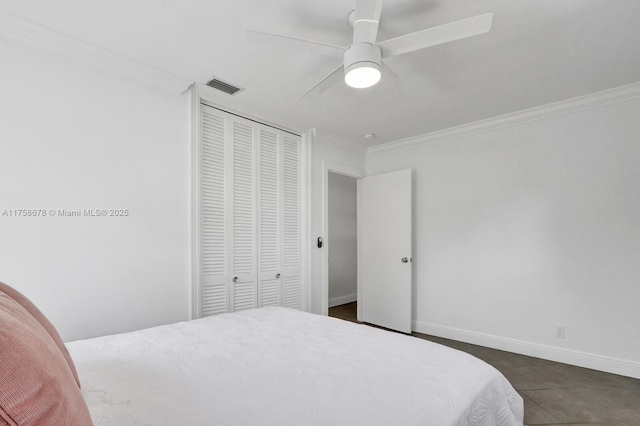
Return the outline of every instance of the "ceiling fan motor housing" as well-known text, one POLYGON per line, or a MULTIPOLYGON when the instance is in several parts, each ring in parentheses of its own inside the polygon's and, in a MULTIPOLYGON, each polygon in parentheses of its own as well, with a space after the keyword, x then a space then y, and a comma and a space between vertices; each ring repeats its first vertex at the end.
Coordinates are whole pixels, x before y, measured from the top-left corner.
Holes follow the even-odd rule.
POLYGON ((363 42, 361 43, 353 43, 344 53, 344 63, 345 79, 350 86, 364 88, 376 83, 379 79, 380 73, 380 67, 382 58, 381 49, 376 45, 369 43, 363 42), (350 75, 354 75, 353 71, 361 69, 364 68, 375 70, 374 73, 377 73, 377 79, 372 84, 364 83, 364 85, 358 85, 358 83, 350 84, 350 75))

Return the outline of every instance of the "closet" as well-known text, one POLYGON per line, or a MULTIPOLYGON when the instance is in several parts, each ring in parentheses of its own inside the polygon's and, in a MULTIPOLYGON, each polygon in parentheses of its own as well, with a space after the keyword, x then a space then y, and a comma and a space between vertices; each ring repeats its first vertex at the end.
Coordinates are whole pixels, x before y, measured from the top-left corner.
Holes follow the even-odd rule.
POLYGON ((225 112, 202 103, 200 116, 199 171, 198 175, 199 216, 199 287, 199 314, 204 316, 265 306, 283 306, 301 309, 301 256, 300 171, 301 143, 300 136, 225 112))

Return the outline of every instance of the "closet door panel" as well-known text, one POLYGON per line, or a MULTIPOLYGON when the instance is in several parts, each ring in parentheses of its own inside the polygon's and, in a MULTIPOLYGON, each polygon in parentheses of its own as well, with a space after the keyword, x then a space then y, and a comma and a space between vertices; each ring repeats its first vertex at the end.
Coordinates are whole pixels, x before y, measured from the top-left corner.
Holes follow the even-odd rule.
POLYGON ((201 118, 199 163, 200 253, 198 266, 200 291, 197 309, 204 316, 265 306, 283 306, 301 309, 301 283, 300 156, 300 138, 278 129, 236 116, 203 104, 201 108, 201 118))
POLYGON ((300 139, 287 134, 284 138, 283 145, 283 274, 283 306, 299 309, 301 308, 301 251, 300 242, 301 232, 300 217, 301 213, 300 206, 300 139))
POLYGON ((233 293, 232 312, 255 308, 256 298, 255 281, 241 281, 232 283, 233 289, 233 293))
POLYGON ((277 131, 261 124, 258 128, 258 223, 258 293, 259 297, 258 306, 281 306, 281 190, 281 183, 280 172, 281 168, 280 151, 281 142, 277 131))
POLYGON ((231 290, 231 311, 255 308, 257 304, 257 276, 256 265, 257 261, 256 238, 256 181, 255 124, 250 121, 231 116, 232 146, 232 195, 231 258, 232 271, 231 290))
POLYGON ((201 312, 203 316, 227 312, 228 290, 227 284, 229 279, 228 266, 227 233, 227 205, 226 196, 227 178, 226 157, 227 119, 226 115, 212 108, 203 106, 201 110, 201 195, 200 199, 201 211, 201 245, 200 249, 201 257, 201 312))
POLYGON ((301 292, 300 287, 301 285, 299 276, 290 276, 284 278, 283 287, 284 300, 282 306, 296 309, 300 309, 301 301, 301 292))
POLYGON ((260 302, 259 307, 267 306, 281 306, 281 279, 275 279, 271 280, 267 279, 259 280, 260 292, 260 302))

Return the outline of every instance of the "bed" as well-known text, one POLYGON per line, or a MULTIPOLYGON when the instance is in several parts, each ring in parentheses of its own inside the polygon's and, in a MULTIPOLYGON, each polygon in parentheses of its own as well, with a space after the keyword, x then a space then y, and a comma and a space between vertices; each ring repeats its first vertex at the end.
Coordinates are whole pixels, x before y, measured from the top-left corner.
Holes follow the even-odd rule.
POLYGON ((77 371, 82 395, 95 426, 128 425, 494 425, 523 425, 523 400, 498 370, 472 356, 428 341, 341 320, 284 308, 270 307, 161 326, 133 332, 73 342, 66 345, 77 371))

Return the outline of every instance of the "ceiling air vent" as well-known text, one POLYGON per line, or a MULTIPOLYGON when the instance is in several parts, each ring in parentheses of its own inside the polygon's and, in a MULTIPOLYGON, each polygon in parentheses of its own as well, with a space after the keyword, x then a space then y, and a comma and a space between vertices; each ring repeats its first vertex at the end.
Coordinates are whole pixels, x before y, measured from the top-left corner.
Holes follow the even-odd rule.
POLYGON ((235 95, 238 92, 242 90, 242 89, 234 86, 215 78, 207 82, 207 86, 211 87, 231 95, 235 95))

